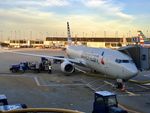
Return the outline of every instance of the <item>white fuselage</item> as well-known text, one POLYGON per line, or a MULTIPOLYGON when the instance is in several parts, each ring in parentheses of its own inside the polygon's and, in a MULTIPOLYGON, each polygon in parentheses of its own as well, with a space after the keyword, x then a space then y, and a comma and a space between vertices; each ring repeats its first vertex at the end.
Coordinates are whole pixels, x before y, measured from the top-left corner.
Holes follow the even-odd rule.
POLYGON ((130 57, 125 54, 122 53, 116 50, 114 50, 103 48, 95 48, 80 46, 68 46, 66 50, 68 57, 76 59, 82 62, 85 66, 90 68, 94 70, 104 74, 104 76, 112 78, 127 80, 137 75, 138 71, 137 68, 130 57))

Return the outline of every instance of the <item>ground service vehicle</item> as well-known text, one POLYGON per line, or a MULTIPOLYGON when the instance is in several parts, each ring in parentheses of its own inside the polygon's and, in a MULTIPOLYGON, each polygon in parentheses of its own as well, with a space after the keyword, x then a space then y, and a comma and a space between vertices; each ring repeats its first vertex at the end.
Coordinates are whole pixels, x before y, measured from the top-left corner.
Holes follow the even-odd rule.
POLYGON ((15 73, 16 72, 20 72, 18 71, 23 72, 30 70, 35 71, 33 72, 38 72, 38 73, 42 71, 47 71, 45 72, 51 73, 52 70, 51 61, 50 61, 47 59, 43 57, 41 57, 41 61, 39 62, 27 62, 29 61, 25 62, 19 62, 21 63, 11 65, 10 70, 11 72, 15 73))
POLYGON ((28 62, 21 62, 18 64, 12 64, 10 67, 10 71, 14 73, 19 71, 24 72, 25 72, 25 71, 30 69, 28 65, 28 62))
POLYGON ((48 71, 48 73, 51 73, 52 70, 51 61, 45 58, 46 57, 41 57, 41 61, 39 67, 39 71, 48 71))
POLYGON ((84 113, 76 110, 63 109, 59 108, 28 108, 26 104, 11 104, 13 105, 8 104, 7 98, 6 96, 2 94, 2 96, 0 93, 0 113, 84 113))
POLYGON ((27 108, 26 104, 11 104, 13 105, 8 104, 7 97, 4 95, 0 95, 0 111, 7 111, 19 109, 23 109, 27 108))
POLYGON ((95 98, 93 106, 93 112, 91 113, 126 113, 128 112, 118 107, 118 103, 117 101, 116 94, 112 93, 108 91, 97 91, 99 92, 95 92, 95 98))

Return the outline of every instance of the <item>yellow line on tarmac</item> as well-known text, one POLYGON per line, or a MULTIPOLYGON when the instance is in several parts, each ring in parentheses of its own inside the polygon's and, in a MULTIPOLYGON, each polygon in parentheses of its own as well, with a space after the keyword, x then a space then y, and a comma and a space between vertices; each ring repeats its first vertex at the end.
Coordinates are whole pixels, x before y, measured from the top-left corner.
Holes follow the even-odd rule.
MULTIPOLYGON (((93 76, 103 78, 115 80, 114 78, 107 77, 103 76, 99 76, 99 74, 89 73, 84 73, 88 76, 93 76)), ((135 80, 130 79, 129 82, 132 82, 138 84, 146 84, 150 83, 150 80, 145 81, 141 81, 135 80)))
POLYGON ((128 80, 131 82, 139 84, 145 84, 150 83, 150 80, 146 81, 142 81, 132 80, 128 80))
MULTIPOLYGON (((118 106, 127 111, 131 113, 140 113, 140 112, 133 110, 130 109, 123 106, 124 105, 118 104, 118 106)), ((89 73, 83 72, 88 76, 93 76, 103 78, 109 78, 107 77, 99 76, 99 74, 89 73)), ((141 82, 143 81, 129 80, 131 82, 140 84, 149 83, 150 83, 150 81, 145 81, 141 82)), ((132 92, 126 91, 126 93, 130 94, 132 96, 137 95, 133 93, 132 92)), ((110 82, 106 81, 104 81, 105 83, 110 85, 113 86, 110 82)), ((108 79, 112 79, 114 78, 110 78, 108 79)))
POLYGON ((128 90, 124 91, 129 94, 131 96, 135 96, 137 94, 127 91, 128 90))
POLYGON ((140 112, 133 110, 130 109, 123 106, 124 105, 118 104, 119 107, 131 113, 140 113, 140 112))
POLYGON ((75 67, 75 69, 81 72, 86 73, 88 73, 86 71, 82 70, 77 67, 75 67))
POLYGON ((39 82, 37 77, 34 77, 35 83, 36 81, 37 86, 40 86, 40 82, 39 82))

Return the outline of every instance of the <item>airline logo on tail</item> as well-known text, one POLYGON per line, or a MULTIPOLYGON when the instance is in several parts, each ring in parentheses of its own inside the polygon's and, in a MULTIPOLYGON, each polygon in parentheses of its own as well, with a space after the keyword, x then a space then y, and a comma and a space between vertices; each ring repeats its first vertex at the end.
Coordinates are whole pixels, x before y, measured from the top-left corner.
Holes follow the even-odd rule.
POLYGON ((132 41, 141 45, 143 45, 146 40, 146 38, 142 31, 140 30, 138 31, 136 32, 138 32, 138 36, 133 38, 132 41))
POLYGON ((140 31, 136 31, 138 32, 138 36, 140 45, 143 45, 144 43, 145 37, 143 33, 141 32, 143 31, 138 30, 140 31))

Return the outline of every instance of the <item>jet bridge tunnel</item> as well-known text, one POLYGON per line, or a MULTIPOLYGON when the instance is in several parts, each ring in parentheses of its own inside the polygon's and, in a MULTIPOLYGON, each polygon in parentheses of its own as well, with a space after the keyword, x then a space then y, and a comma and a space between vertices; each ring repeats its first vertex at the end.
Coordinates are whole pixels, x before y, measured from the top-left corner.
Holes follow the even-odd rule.
POLYGON ((150 68, 150 48, 143 47, 138 45, 134 45, 132 46, 128 46, 119 48, 118 51, 122 52, 130 56, 133 60, 139 70, 149 70, 150 68))

